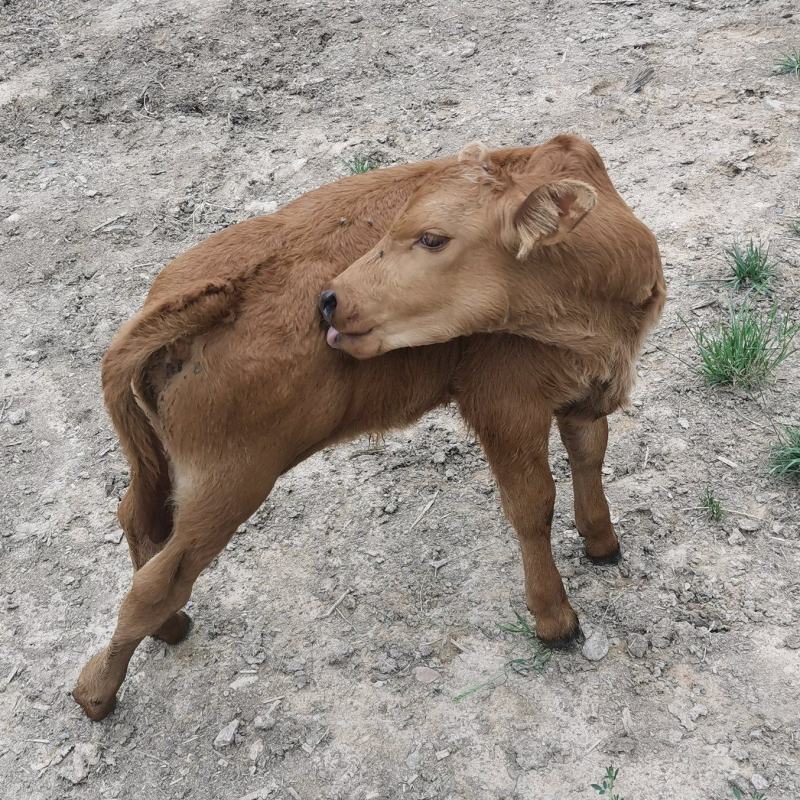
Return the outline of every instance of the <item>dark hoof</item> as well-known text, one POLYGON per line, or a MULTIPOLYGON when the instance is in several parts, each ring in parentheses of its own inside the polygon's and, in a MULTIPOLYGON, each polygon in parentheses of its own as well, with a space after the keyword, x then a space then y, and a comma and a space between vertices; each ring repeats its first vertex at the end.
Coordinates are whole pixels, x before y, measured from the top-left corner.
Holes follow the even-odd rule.
POLYGON ((176 644, 185 639, 192 627, 192 620, 190 616, 183 611, 179 611, 170 618, 153 636, 155 638, 170 644, 176 644))
POLYGON ((80 688, 76 687, 72 692, 72 696, 75 701, 82 709, 88 718, 93 721, 101 721, 111 713, 116 707, 116 696, 109 701, 98 701, 85 696, 85 694, 80 688))
POLYGON ((545 638, 541 636, 538 637, 543 644, 550 649, 563 650, 570 648, 575 643, 579 644, 585 642, 585 637, 580 627, 578 620, 576 619, 574 627, 566 635, 552 639, 545 638))
POLYGON ((608 555, 596 557, 586 554, 589 561, 595 565, 611 565, 618 564, 622 558, 621 549, 617 546, 617 550, 608 555))

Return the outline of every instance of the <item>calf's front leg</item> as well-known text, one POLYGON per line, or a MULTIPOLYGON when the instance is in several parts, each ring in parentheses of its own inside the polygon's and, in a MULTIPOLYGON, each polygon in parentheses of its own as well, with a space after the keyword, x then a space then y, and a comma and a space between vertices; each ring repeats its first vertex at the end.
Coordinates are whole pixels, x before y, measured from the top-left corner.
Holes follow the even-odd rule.
POLYGON ((555 487, 548 463, 548 439, 551 416, 547 413, 529 417, 515 427, 484 425, 478 433, 498 483, 504 511, 517 532, 521 549, 525 578, 525 588, 528 608, 535 617, 538 638, 551 646, 564 646, 580 635, 578 617, 568 601, 561 577, 554 562, 551 547, 551 529, 555 497, 555 487))

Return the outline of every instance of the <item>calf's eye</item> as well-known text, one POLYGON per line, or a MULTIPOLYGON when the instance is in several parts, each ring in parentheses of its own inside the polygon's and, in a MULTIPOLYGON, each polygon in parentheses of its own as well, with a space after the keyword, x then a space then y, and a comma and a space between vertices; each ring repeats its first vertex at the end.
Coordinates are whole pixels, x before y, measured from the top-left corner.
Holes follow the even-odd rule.
POLYGON ((428 232, 424 232, 418 240, 418 244, 428 250, 435 251, 441 250, 450 240, 449 237, 428 232))

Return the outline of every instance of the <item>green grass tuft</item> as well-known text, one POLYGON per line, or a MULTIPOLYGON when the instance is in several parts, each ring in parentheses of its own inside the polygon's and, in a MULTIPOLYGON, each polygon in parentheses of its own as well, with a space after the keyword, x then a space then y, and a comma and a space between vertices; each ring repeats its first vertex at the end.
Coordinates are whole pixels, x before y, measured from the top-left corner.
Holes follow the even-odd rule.
POLYGON ((541 672, 550 659, 553 653, 541 643, 529 621, 515 611, 516 622, 498 623, 498 627, 505 633, 521 637, 527 646, 529 652, 523 657, 511 659, 505 662, 501 671, 488 680, 461 692, 453 698, 453 702, 458 702, 484 689, 493 689, 507 678, 509 670, 521 675, 527 675, 533 672, 541 672))
POLYGON ((606 772, 600 784, 591 784, 597 795, 604 796, 611 800, 625 800, 622 796, 615 793, 614 789, 619 770, 612 765, 610 765, 606 768, 606 772))
POLYGON ((773 475, 782 476, 800 476, 800 426, 788 426, 783 429, 782 441, 774 447, 771 455, 770 470, 773 475))
POLYGON ((782 55, 776 63, 776 70, 778 74, 793 74, 797 77, 800 77, 800 48, 795 51, 782 55))
POLYGON ((510 622, 498 623, 498 627, 504 632, 513 635, 520 636, 532 645, 540 643, 536 635, 535 629, 527 619, 514 610, 514 614, 516 618, 516 622, 510 622))
POLYGON ((349 161, 345 163, 351 175, 362 174, 375 169, 379 164, 369 157, 356 156, 349 161))
POLYGON ((762 293, 767 290, 775 274, 775 267, 769 258, 769 248, 758 242, 751 240, 743 248, 737 243, 725 250, 731 269, 730 283, 737 289, 746 288, 752 288, 762 293))
POLYGON ((737 787, 732 787, 732 794, 735 800, 766 800, 766 796, 754 790, 750 795, 746 795, 737 787))
POLYGON ((701 500, 702 506, 706 511, 711 520, 717 522, 721 521, 723 516, 723 512, 721 504, 714 494, 712 489, 710 487, 706 487, 701 496, 701 500))
POLYGON ((731 307, 728 321, 710 330, 695 330, 687 325, 698 346, 701 360, 700 371, 710 385, 729 385, 752 389, 764 383, 781 363, 794 352, 791 346, 800 325, 791 323, 786 315, 779 316, 777 305, 773 305, 769 312, 762 313, 746 302, 737 308, 731 307))
POLYGON ((800 235, 800 218, 799 218, 792 221, 790 226, 792 230, 795 234, 800 235))

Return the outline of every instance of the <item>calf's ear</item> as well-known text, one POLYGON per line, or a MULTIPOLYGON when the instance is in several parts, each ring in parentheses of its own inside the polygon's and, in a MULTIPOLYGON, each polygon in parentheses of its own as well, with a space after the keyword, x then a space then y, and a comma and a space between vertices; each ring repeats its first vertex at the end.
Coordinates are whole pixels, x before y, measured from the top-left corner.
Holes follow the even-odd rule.
POLYGON ((536 247, 542 245, 552 245, 564 240, 569 234, 594 207, 597 201, 597 194, 595 189, 582 181, 567 179, 544 184, 531 191, 516 210, 513 220, 518 259, 523 259, 536 247))
POLYGON ((458 154, 458 160, 468 171, 472 173, 472 177, 482 183, 492 185, 498 180, 498 170, 491 157, 491 152, 483 143, 476 141, 465 146, 458 154))

